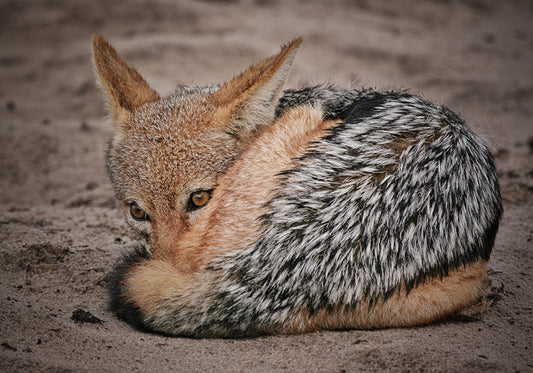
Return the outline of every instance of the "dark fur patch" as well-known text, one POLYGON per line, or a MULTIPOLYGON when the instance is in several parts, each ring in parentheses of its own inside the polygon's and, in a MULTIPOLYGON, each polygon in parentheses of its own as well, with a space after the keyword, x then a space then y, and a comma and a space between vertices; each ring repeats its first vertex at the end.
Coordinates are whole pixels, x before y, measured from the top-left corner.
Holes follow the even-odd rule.
POLYGON ((378 92, 373 92, 372 94, 366 95, 361 97, 354 101, 350 106, 346 108, 343 112, 339 113, 339 117, 345 121, 351 123, 356 123, 364 119, 364 118, 372 116, 377 109, 384 104, 388 96, 387 94, 378 92))
POLYGON ((145 261, 151 259, 150 255, 144 245, 137 244, 132 251, 126 254, 116 266, 110 276, 108 288, 110 297, 109 307, 119 318, 129 323, 138 329, 146 331, 147 329, 142 320, 141 314, 138 308, 130 300, 126 298, 124 294, 126 290, 124 285, 125 279, 129 272, 134 268, 140 265, 145 261))

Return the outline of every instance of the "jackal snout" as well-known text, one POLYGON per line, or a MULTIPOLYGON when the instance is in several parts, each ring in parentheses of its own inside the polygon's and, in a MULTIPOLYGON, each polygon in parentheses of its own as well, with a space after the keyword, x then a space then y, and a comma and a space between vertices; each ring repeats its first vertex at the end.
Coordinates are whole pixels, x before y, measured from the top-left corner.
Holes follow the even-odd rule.
POLYGON ((149 242, 149 247, 152 254, 156 257, 164 258, 169 257, 172 252, 173 248, 180 237, 186 229, 188 225, 185 218, 182 213, 176 211, 159 220, 155 220, 151 225, 151 234, 149 242))

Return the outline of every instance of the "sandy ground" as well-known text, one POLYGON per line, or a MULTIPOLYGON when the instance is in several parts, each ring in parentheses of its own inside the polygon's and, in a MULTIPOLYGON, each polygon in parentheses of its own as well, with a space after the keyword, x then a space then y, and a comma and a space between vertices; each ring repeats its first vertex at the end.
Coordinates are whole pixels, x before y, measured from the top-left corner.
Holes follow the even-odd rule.
POLYGON ((303 371, 337 372, 378 371, 485 371, 496 372, 533 371, 533 83, 533 3, 527 0, 491 1, 473 0, 393 1, 214 1, 2 0, 0 6, 0 372, 24 372, 303 371), (504 198, 505 212, 490 264, 491 274, 487 295, 478 309, 446 322, 422 328, 369 331, 320 332, 293 336, 275 336, 238 340, 194 340, 141 333, 115 318, 107 309, 106 276, 121 253, 133 242, 114 202, 113 191, 105 173, 104 160, 107 126, 99 94, 94 86, 89 44, 92 32, 103 33, 160 93, 169 93, 177 82, 202 84, 228 80, 248 65, 278 51, 279 45, 301 34, 306 39, 290 78, 289 86, 327 81, 342 85, 356 80, 360 86, 407 88, 462 113, 474 130, 484 135, 496 157, 504 198), (88 311, 102 322, 85 317, 76 310, 88 311))

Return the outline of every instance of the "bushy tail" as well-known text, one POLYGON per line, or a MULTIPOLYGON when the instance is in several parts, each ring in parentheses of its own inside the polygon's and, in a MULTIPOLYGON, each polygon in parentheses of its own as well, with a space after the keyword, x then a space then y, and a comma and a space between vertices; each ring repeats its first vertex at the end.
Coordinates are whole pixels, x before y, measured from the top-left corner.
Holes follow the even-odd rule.
POLYGON ((108 281, 108 287, 110 298, 109 305, 111 310, 121 319, 129 323, 138 329, 145 330, 146 326, 143 320, 140 310, 131 300, 127 298, 126 279, 132 270, 141 265, 145 264, 151 257, 148 251, 144 245, 139 244, 134 247, 132 251, 124 255, 121 261, 114 268, 108 281))

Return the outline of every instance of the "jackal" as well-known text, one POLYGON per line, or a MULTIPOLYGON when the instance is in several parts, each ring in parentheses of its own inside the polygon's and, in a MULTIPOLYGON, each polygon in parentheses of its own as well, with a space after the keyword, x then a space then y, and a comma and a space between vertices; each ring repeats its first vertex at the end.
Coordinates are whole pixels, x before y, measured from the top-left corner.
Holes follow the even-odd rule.
POLYGON ((111 308, 122 318, 147 330, 193 337, 242 336, 272 333, 294 333, 326 329, 402 327, 420 325, 443 319, 475 301, 486 277, 486 267, 502 213, 501 196, 492 156, 480 138, 471 132, 460 117, 444 107, 403 91, 382 91, 324 86, 282 90, 302 39, 296 39, 282 48, 280 53, 254 65, 225 84, 204 87, 179 86, 173 94, 162 99, 133 68, 126 64, 100 35, 93 36, 94 63, 114 125, 107 155, 107 168, 128 223, 146 239, 116 266, 111 285, 111 308))

